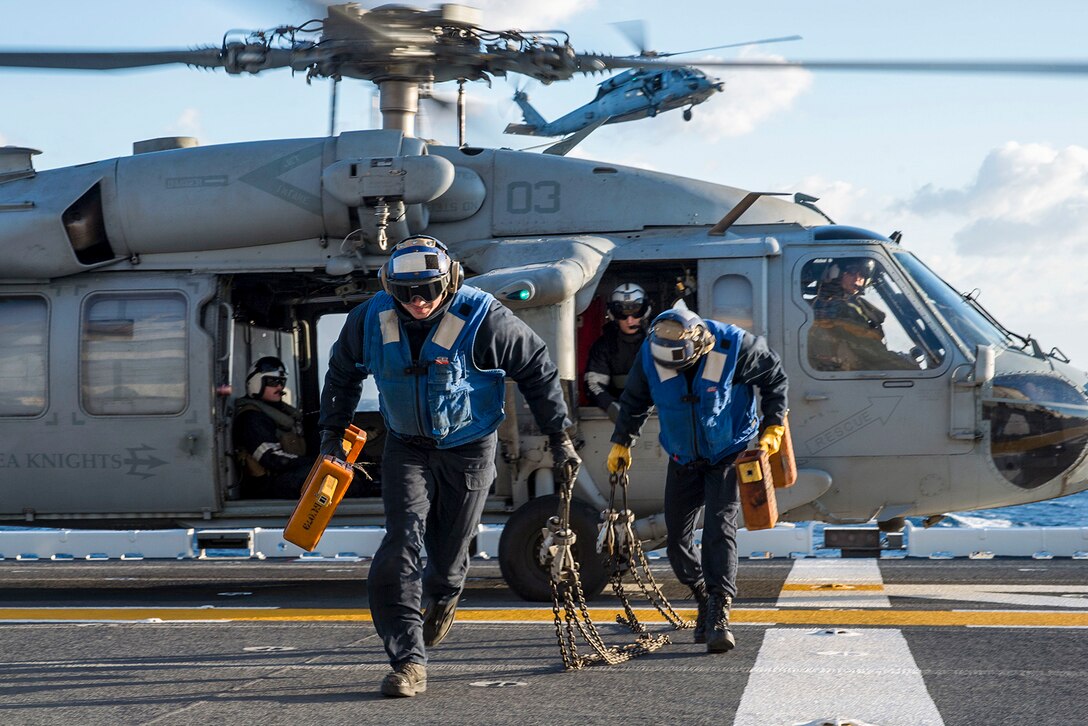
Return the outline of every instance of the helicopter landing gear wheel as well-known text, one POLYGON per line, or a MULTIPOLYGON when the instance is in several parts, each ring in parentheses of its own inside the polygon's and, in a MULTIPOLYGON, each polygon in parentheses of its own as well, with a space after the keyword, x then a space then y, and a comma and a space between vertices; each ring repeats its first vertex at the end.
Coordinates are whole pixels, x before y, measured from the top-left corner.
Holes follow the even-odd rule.
MULTIPOLYGON (((539 563, 538 555, 543 539, 542 530, 547 524, 549 518, 558 514, 559 497, 554 494, 532 500, 517 510, 505 524, 500 540, 499 561, 501 572, 508 586, 520 597, 531 602, 551 602, 552 596, 549 569, 539 563)), ((579 565, 580 578, 585 598, 591 599, 600 593, 609 580, 604 558, 596 550, 597 528, 600 513, 584 502, 574 499, 570 509, 570 524, 578 538, 572 550, 579 565)))
POLYGON ((684 121, 691 121, 693 115, 691 107, 683 110, 683 117, 684 121))

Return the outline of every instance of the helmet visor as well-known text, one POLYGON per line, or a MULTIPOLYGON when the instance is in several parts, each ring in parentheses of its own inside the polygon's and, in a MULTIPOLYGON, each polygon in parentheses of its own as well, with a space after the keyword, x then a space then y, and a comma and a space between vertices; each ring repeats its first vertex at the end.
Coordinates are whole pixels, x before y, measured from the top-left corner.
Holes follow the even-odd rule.
POLYGON ((622 301, 613 301, 609 302, 608 307, 610 314, 617 319, 622 319, 630 317, 643 318, 648 311, 649 305, 649 301, 645 299, 640 300, 622 301))
POLYGON ((412 281, 388 281, 390 292, 397 301, 406 304, 411 303, 414 298, 418 297, 427 302, 432 302, 438 299, 447 288, 447 276, 435 279, 412 281))
POLYGON ((283 376, 262 376, 262 385, 267 387, 278 386, 286 386, 287 378, 283 376))
POLYGON ((658 321, 654 326, 652 333, 655 338, 664 341, 681 341, 691 337, 692 332, 679 321, 670 319, 658 321))

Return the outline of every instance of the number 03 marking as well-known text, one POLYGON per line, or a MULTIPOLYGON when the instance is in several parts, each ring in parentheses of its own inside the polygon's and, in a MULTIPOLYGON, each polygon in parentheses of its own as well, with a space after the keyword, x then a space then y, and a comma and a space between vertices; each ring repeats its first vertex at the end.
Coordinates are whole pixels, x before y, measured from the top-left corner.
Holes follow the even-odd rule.
POLYGON ((560 184, 555 181, 540 181, 533 184, 523 181, 509 183, 507 193, 507 209, 510 214, 526 214, 530 212, 535 212, 540 214, 557 213, 560 209, 560 184))

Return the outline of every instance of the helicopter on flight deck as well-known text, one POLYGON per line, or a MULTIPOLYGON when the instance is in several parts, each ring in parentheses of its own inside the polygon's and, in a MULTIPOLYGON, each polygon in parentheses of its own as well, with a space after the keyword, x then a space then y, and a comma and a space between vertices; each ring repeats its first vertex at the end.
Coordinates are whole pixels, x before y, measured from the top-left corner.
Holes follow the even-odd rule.
MULTIPOLYGON (((739 325, 768 339, 790 377, 791 427, 799 472, 796 484, 777 493, 782 520, 901 525, 905 518, 1039 501, 1088 489, 1088 376, 1059 353, 1004 328, 970 296, 957 293, 893 235, 836 224, 805 195, 779 196, 597 161, 509 150, 430 144, 412 135, 420 83, 477 80, 514 73, 549 82, 613 68, 674 68, 670 61, 578 53, 564 35, 484 30, 471 9, 448 4, 429 11, 389 5, 368 11, 351 4, 329 6, 323 20, 230 39, 218 47, 171 51, 0 51, 0 66, 89 70, 179 64, 254 74, 285 66, 317 78, 360 78, 378 83, 384 128, 335 135, 202 146, 178 138, 136 143, 132 155, 38 172, 31 148, 0 146, 0 523, 57 526, 283 526, 295 501, 241 498, 231 432, 236 401, 251 363, 269 354, 284 359, 311 452, 317 447, 323 325, 379 291, 378 271, 397 239, 424 231, 445 241, 473 284, 495 295, 543 337, 559 370, 584 463, 575 486, 572 522, 581 542, 593 542, 609 489, 605 461, 613 425, 601 410, 583 405, 578 382, 613 288, 626 281, 644 287, 656 311, 682 300, 701 316, 739 325), (818 316, 819 301, 839 290, 844 270, 864 270, 864 307, 881 320, 880 333, 837 330, 818 316)), ((542 528, 557 502, 548 448, 513 384, 508 385, 495 480, 483 521, 505 524, 499 559, 509 586, 527 599, 550 599, 549 575, 537 562, 542 528)), ((663 541, 662 502, 666 456, 654 442, 660 427, 652 414, 634 456, 628 503, 647 549, 663 541)), ((1053 72, 1055 64, 840 62, 762 64, 766 67, 1053 72)), ((370 488, 339 506, 334 524, 382 524, 382 505, 370 488)), ((364 397, 354 422, 370 433, 365 458, 380 461, 385 427, 373 401, 364 397)), ((589 594, 608 580, 603 564, 582 550, 582 582, 589 594)), ((720 62, 720 66, 753 67, 759 62, 720 62)))
MULTIPOLYGON (((654 117, 660 113, 684 107, 683 118, 690 122, 693 108, 724 89, 724 84, 693 65, 665 68, 649 66, 628 69, 599 83, 597 94, 593 100, 553 121, 548 121, 530 104, 528 94, 523 90, 516 91, 513 99, 522 111, 524 123, 507 125, 504 133, 548 137, 564 136, 588 129, 582 138, 600 126, 654 117)), ((736 43, 671 53, 661 53, 644 49, 644 34, 638 21, 615 23, 639 48, 640 54, 629 58, 651 60, 727 48, 800 40, 798 35, 736 43)))

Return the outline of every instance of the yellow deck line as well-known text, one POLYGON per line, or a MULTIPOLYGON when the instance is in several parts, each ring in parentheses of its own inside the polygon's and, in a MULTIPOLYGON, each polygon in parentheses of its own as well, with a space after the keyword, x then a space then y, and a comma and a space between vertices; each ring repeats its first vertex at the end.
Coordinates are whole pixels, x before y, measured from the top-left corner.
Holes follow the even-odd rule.
MULTIPOLYGON (((845 626, 927 626, 950 627, 979 626, 1059 627, 1088 627, 1088 611, 1026 611, 1022 610, 980 611, 906 610, 734 609, 731 620, 739 624, 828 625, 845 626)), ((117 621, 160 621, 165 623, 187 621, 317 622, 370 622, 371 616, 367 609, 265 608, 62 608, 0 608, 0 622, 117 621)), ((551 623, 554 616, 550 608, 521 608, 517 609, 464 609, 457 612, 457 621, 463 622, 551 623)), ((589 613, 596 623, 614 622, 618 609, 592 608, 589 613)), ((665 622, 655 610, 635 609, 638 619, 648 622, 665 622)), ((694 617, 694 610, 678 610, 682 616, 694 617)))
POLYGON ((785 584, 781 587, 783 591, 826 592, 872 591, 884 591, 884 584, 865 584, 831 583, 823 583, 785 584))

